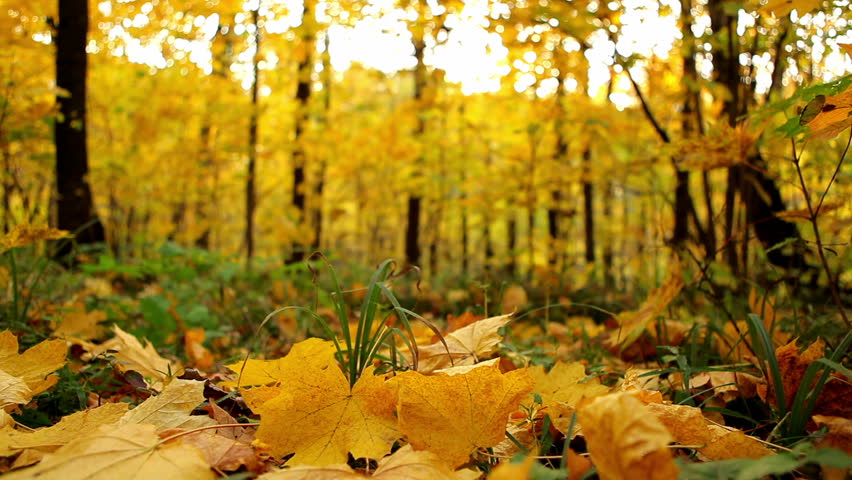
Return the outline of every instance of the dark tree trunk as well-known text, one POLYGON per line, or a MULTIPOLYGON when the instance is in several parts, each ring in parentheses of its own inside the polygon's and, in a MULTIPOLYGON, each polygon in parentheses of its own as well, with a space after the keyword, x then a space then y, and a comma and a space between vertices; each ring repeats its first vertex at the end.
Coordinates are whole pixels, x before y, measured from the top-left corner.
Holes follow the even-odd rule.
MULTIPOLYGON (((317 171, 314 186, 314 196, 312 210, 312 222, 314 229, 314 235, 311 247, 311 251, 320 251, 322 244, 322 232, 325 177, 327 160, 321 158, 317 166, 317 171)), ((325 46, 322 58, 323 70, 322 83, 323 81, 323 107, 324 111, 323 122, 326 129, 330 126, 331 105, 332 71, 329 48, 330 46, 330 39, 327 31, 324 38, 325 46)))
MULTIPOLYGON (((420 251, 419 238, 422 197, 419 192, 413 191, 409 195, 405 246, 406 264, 411 265, 416 265, 420 263, 420 251)), ((426 69, 423 59, 425 44, 423 37, 423 29, 418 29, 420 33, 414 40, 416 64, 414 72, 414 87, 413 98, 418 104, 422 102, 426 83, 426 69)), ((417 120, 417 125, 415 133, 416 138, 422 140, 425 132, 425 119, 421 112, 417 120)), ((423 164, 422 152, 417 164, 423 164)), ((421 172, 415 172, 414 176, 419 176, 421 172)))
MULTIPOLYGON (((59 0, 59 19, 56 31, 56 81, 57 87, 68 92, 69 96, 56 96, 60 107, 60 114, 55 126, 54 135, 56 150, 56 201, 57 227, 75 233, 77 244, 92 244, 105 242, 105 230, 95 210, 88 178, 88 162, 86 138, 86 92, 87 60, 86 51, 88 24, 88 0, 59 0)), ((65 258, 71 251, 71 244, 64 242, 57 253, 57 258, 65 258)))
MULTIPOLYGON (((313 69, 313 53, 315 38, 315 33, 311 26, 314 22, 314 1, 304 1, 304 6, 302 18, 302 29, 301 46, 302 56, 299 60, 297 68, 297 88, 295 97, 297 108, 295 123, 295 131, 294 146, 292 154, 293 170, 292 204, 296 211, 299 224, 307 221, 306 208, 305 182, 306 178, 306 158, 304 146, 304 134, 306 130, 309 116, 308 107, 311 95, 311 77, 313 69)), ((305 246, 297 241, 294 245, 288 263, 293 263, 301 261, 306 257, 305 246)))
POLYGON ((590 146, 586 146, 582 154, 584 178, 582 183, 583 189, 584 215, 585 247, 585 258, 587 263, 592 264, 595 262, 594 202, 594 186, 588 178, 590 174, 591 154, 590 146))
POLYGON ((507 227, 507 251, 506 272, 510 277, 514 277, 517 273, 516 264, 517 229, 517 224, 514 213, 510 212, 507 227))
POLYGON ((258 8, 252 12, 253 21, 255 28, 255 35, 256 51, 253 62, 253 78, 251 88, 251 112, 249 122, 248 157, 248 163, 246 185, 246 219, 245 240, 247 260, 249 266, 254 253, 255 248, 254 241, 254 218, 257 205, 256 188, 256 171, 259 117, 259 67, 258 62, 261 45, 260 29, 258 23, 259 18, 258 8))

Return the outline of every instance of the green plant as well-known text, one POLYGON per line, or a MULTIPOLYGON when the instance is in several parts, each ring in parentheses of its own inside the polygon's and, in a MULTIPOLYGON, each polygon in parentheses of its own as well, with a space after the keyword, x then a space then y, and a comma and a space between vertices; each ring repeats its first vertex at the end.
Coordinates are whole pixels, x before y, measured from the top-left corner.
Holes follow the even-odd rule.
POLYGON ((350 326, 345 294, 350 292, 342 289, 336 270, 324 256, 315 253, 308 261, 318 258, 330 273, 332 284, 326 296, 340 324, 340 338, 326 319, 317 312, 319 301, 319 283, 317 282, 317 295, 313 308, 301 306, 286 306, 275 310, 268 314, 257 329, 258 334, 275 315, 288 311, 301 312, 322 329, 326 336, 334 343, 338 359, 350 381, 350 385, 354 385, 365 369, 377 359, 389 363, 393 369, 401 369, 407 366, 405 355, 399 350, 394 339, 398 338, 407 346, 411 356, 411 364, 417 368, 417 347, 411 321, 420 320, 438 336, 442 343, 446 344, 438 328, 425 318, 402 306, 388 286, 389 281, 405 273, 396 274, 394 261, 389 259, 382 262, 372 275, 365 291, 364 299, 360 307, 357 325, 353 333, 350 326), (390 320, 394 314, 400 326, 390 326, 390 320), (382 356, 382 347, 389 347, 390 357, 382 356))

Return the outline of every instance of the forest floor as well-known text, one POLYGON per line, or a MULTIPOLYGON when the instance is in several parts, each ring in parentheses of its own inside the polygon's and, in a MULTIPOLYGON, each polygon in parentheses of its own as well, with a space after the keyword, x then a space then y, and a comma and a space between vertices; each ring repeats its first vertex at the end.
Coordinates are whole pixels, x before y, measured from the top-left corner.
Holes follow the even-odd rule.
POLYGON ((694 274, 675 262, 661 282, 623 294, 591 283, 580 289, 559 278, 420 280, 416 271, 400 271, 389 261, 374 269, 336 261, 286 266, 259 259, 249 271, 241 259, 167 245, 145 261, 120 262, 108 256, 89 257, 75 271, 65 271, 30 246, 7 243, 1 258, 0 343, 0 473, 12 478, 199 478, 531 478, 674 479, 846 478, 852 465, 852 413, 848 365, 849 335, 836 308, 802 305, 755 290, 717 300, 701 292, 694 274))

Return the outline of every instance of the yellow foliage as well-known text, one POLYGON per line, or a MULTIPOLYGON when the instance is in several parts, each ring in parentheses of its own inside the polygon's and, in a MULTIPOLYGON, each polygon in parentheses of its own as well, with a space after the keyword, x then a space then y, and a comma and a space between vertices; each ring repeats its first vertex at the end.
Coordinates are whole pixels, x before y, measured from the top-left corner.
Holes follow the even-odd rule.
POLYGON ((399 428, 415 449, 420 450, 425 449, 436 453, 451 466, 455 467, 466 462, 474 449, 491 447, 503 440, 509 414, 518 409, 521 399, 530 393, 533 387, 533 381, 526 370, 517 370, 502 374, 496 366, 484 366, 462 374, 449 376, 441 374, 427 376, 417 372, 404 372, 393 379, 397 389, 397 412, 399 419, 399 428))

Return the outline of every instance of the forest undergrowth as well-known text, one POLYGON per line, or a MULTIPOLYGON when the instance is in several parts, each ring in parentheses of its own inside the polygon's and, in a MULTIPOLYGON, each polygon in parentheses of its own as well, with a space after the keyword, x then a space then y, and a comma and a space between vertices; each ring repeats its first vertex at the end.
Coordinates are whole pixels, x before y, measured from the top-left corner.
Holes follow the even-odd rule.
POLYGON ((53 229, 22 226, 5 237, 2 274, 6 284, 0 340, 0 374, 4 375, 0 468, 10 478, 102 478, 154 474, 180 478, 604 478, 814 478, 843 479, 850 469, 849 334, 826 291, 821 304, 790 294, 789 285, 768 290, 754 284, 712 299, 698 269, 674 258, 660 283, 630 294, 601 287, 592 276, 587 285, 557 281, 558 275, 428 284, 417 269, 401 269, 390 259, 373 271, 320 256, 298 265, 259 261, 250 271, 238 259, 169 244, 145 260, 121 262, 107 255, 83 257, 76 271, 68 271, 49 260, 40 240, 67 236, 53 229))

